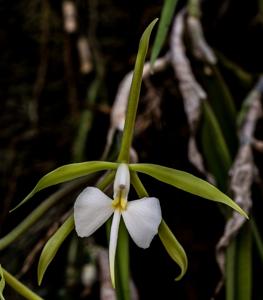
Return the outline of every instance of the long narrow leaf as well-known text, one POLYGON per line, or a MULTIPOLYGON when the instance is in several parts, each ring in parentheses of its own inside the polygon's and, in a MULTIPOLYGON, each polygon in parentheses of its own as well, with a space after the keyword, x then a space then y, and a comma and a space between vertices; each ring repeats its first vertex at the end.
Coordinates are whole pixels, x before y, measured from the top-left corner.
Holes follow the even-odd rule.
POLYGON ((42 281, 43 277, 48 266, 51 262, 52 261, 61 245, 69 234, 71 233, 74 228, 74 219, 72 214, 55 233, 48 241, 43 249, 39 260, 38 267, 38 284, 40 285, 42 281))
POLYGON ((236 118, 237 114, 233 98, 230 92, 228 87, 219 71, 217 66, 211 66, 212 70, 211 76, 204 75, 202 83, 206 91, 209 96, 209 103, 217 121, 220 127, 222 134, 230 152, 233 156, 235 153, 235 151, 238 145, 236 130, 236 118))
MULTIPOLYGON (((56 232, 48 241, 42 251, 38 265, 38 283, 41 284, 41 282, 45 273, 47 268, 54 258, 57 252, 64 241, 74 228, 74 219, 73 214, 68 217, 68 218, 56 232)), ((114 174, 114 172, 110 172, 96 185, 99 189, 103 190, 111 184, 113 180, 114 174)))
POLYGON ((228 205, 247 218, 247 214, 232 200, 226 195, 219 190, 214 186, 207 182, 193 175, 186 172, 170 168, 152 164, 130 164, 129 166, 131 170, 143 173, 153 177, 158 180, 176 187, 185 191, 201 197, 228 205))
POLYGON ((152 51, 150 62, 151 62, 151 67, 154 65, 155 61, 159 55, 160 52, 164 43, 165 39, 167 36, 168 30, 173 18, 175 10, 178 0, 165 0, 164 3, 161 14, 160 21, 157 31, 157 32, 153 46, 152 51))
POLYGON ((226 300, 235 300, 236 290, 235 282, 236 278, 236 268, 235 270, 236 264, 236 254, 237 250, 236 245, 237 243, 235 239, 231 241, 226 250, 226 271, 225 269, 226 275, 225 281, 226 289, 226 300))
POLYGON ((116 169, 118 165, 117 163, 106 162, 96 161, 90 161, 92 162, 75 163, 62 166, 56 169, 42 177, 38 182, 32 191, 17 205, 12 211, 19 207, 31 198, 35 194, 39 191, 48 187, 64 182, 68 181, 100 171, 110 169, 116 169))
MULTIPOLYGON (((186 254, 183 248, 177 240, 167 225, 164 220, 162 220, 158 230, 158 234, 160 239, 164 246, 167 252, 174 261, 178 264, 181 269, 181 273, 180 274, 176 279, 176 280, 180 280, 184 275, 186 272, 188 264, 188 262, 186 254)), ((148 194, 136 172, 132 171, 131 174, 131 181, 139 197, 148 197, 148 194)))
POLYGON ((202 151, 204 158, 208 171, 212 174, 216 181, 216 185, 224 192, 228 189, 226 178, 228 178, 228 174, 231 164, 226 161, 220 151, 221 146, 219 146, 218 139, 218 132, 223 139, 223 135, 219 131, 215 131, 213 125, 208 118, 204 112, 204 116, 201 128, 201 139, 202 151))
POLYGON ((248 300, 252 299, 252 244, 252 235, 251 228, 249 224, 245 224, 240 232, 238 236, 237 243, 237 248, 238 250, 236 260, 237 260, 236 265, 236 274, 237 278, 236 285, 236 291, 237 295, 236 299, 241 300, 248 300))
POLYGON ((123 135, 121 143, 121 147, 118 159, 119 162, 128 162, 130 155, 130 149, 133 136, 134 126, 136 116, 141 86, 142 80, 143 69, 147 52, 148 50, 149 41, 152 30, 158 19, 156 19, 150 23, 144 32, 140 40, 139 47, 134 70, 130 91, 129 95, 128 104, 123 135))
POLYGON ((188 262, 186 254, 183 248, 177 240, 163 219, 159 227, 158 233, 162 243, 170 256, 179 266, 181 270, 181 271, 180 275, 176 277, 176 280, 180 280, 185 274, 187 270, 188 264, 188 262))
MULTIPOLYGON (((118 158, 120 162, 124 161, 128 162, 130 155, 130 148, 133 136, 134 125, 136 116, 139 98, 142 79, 143 68, 148 48, 150 36, 153 28, 158 19, 156 19, 150 23, 144 32, 140 40, 139 47, 134 70, 131 86, 128 102, 127 112, 126 117, 120 152, 118 158)), ((129 241, 127 232, 121 221, 119 230, 119 234, 117 252, 117 283, 116 288, 117 296, 119 300, 130 300, 129 282, 130 284, 129 275, 129 241)))

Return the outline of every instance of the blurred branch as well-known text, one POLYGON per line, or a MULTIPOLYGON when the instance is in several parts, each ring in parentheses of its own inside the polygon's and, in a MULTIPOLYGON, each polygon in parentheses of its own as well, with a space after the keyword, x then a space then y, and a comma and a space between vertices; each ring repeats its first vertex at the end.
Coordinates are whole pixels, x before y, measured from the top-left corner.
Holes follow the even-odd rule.
POLYGON ((158 90, 157 89, 152 83, 150 79, 151 78, 145 78, 144 81, 146 89, 147 89, 146 94, 143 98, 141 102, 141 103, 145 105, 145 106, 141 114, 139 114, 136 121, 135 132, 136 136, 142 134, 153 122, 157 127, 159 123, 160 125, 161 113, 162 115, 161 107, 162 91, 158 90))
POLYGON ((69 0, 67 0, 62 2, 62 7, 64 26, 65 33, 64 40, 64 57, 65 75, 67 83, 68 95, 68 102, 71 118, 74 120, 78 113, 78 106, 77 102, 78 98, 77 90, 77 86, 75 73, 73 59, 73 48, 72 44, 73 36, 72 34, 76 32, 77 28, 77 12, 76 8, 75 3, 69 0))
POLYGON ((51 208, 60 200, 66 196, 82 186, 83 184, 87 182, 87 178, 85 178, 69 183, 62 187, 56 192, 49 197, 44 201, 32 212, 18 225, 10 232, 5 236, 0 239, 0 250, 2 250, 12 243, 20 236, 24 233, 30 228, 51 208))
POLYGON ((82 42, 79 38, 79 55, 80 53, 80 45, 82 44, 82 51, 86 50, 85 51, 85 57, 84 53, 80 56, 81 60, 81 68, 83 68, 85 64, 85 68, 89 71, 91 71, 86 68, 92 68, 93 66, 91 59, 91 52, 93 57, 95 72, 95 78, 90 85, 87 90, 87 94, 85 102, 85 106, 81 113, 80 120, 78 126, 78 131, 73 146, 73 161, 80 161, 84 160, 86 156, 85 152, 87 139, 93 123, 94 117, 94 111, 90 109, 97 102, 102 89, 102 87, 105 75, 105 63, 104 58, 101 52, 100 46, 97 38, 98 14, 98 1, 96 0, 94 1, 88 1, 89 15, 88 38, 83 38, 82 42), (84 61, 84 56, 85 58, 85 62, 84 61))
POLYGON ((92 55, 91 53, 90 44, 87 37, 83 36, 82 36, 78 38, 77 45, 79 55, 80 63, 80 70, 82 74, 86 74, 90 73, 93 69, 92 55))
POLYGON ((186 18, 187 27, 192 46, 192 51, 194 55, 197 59, 199 59, 208 64, 215 65, 217 60, 215 55, 213 51, 206 41, 204 35, 201 22, 200 19, 201 15, 200 4, 200 0, 189 0, 188 3, 188 14, 186 18))
MULTIPOLYGON (((110 125, 107 136, 107 141, 105 149, 102 157, 105 158, 108 154, 113 141, 113 138, 116 131, 122 132, 124 128, 125 117, 130 88, 133 74, 133 70, 124 76, 119 86, 115 98, 112 108, 111 114, 110 125)), ((151 76, 151 72, 155 73, 160 72, 167 68, 169 61, 170 56, 169 53, 163 57, 156 60, 154 65, 151 70, 151 65, 149 61, 145 63, 142 76, 143 80, 151 76)))
POLYGON ((170 45, 171 51, 171 62, 175 72, 177 78, 179 82, 179 87, 183 98, 184 106, 188 122, 190 129, 190 136, 188 144, 188 159, 203 173, 205 173, 204 163, 201 155, 198 149, 196 144, 195 137, 201 115, 201 108, 202 100, 206 99, 207 96, 206 93, 201 86, 196 80, 192 71, 189 59, 187 58, 183 40, 184 26, 184 18, 185 14, 182 10, 176 17, 172 28, 170 45))
POLYGON ((59 227, 67 218, 70 215, 71 211, 70 209, 70 212, 68 212, 62 215, 63 216, 59 218, 59 220, 51 224, 51 225, 44 237, 39 240, 34 246, 25 259, 21 270, 17 276, 20 277, 26 273, 31 267, 34 262, 36 257, 40 252, 45 244, 49 239, 56 231, 59 227))
MULTIPOLYGON (((233 197, 236 202, 241 208, 248 213, 251 209, 252 205, 251 192, 251 188, 254 178, 254 171, 256 167, 254 163, 252 149, 252 145, 255 128, 257 122, 262 113, 262 108, 260 100, 262 94, 263 80, 262 76, 255 87, 244 101, 240 115, 239 128, 239 138, 240 146, 232 167, 230 174, 231 175, 230 188, 233 194, 233 197)), ((226 250, 237 235, 246 221, 247 220, 235 212, 234 212, 231 218, 227 221, 223 235, 217 245, 216 256, 218 264, 223 275, 225 275, 225 258, 226 250)), ((220 288, 221 284, 217 287, 220 288)))
POLYGON ((62 9, 64 25, 64 30, 69 34, 76 32, 78 27, 77 18, 77 11, 76 6, 74 2, 70 0, 66 0, 62 2, 62 9))
POLYGON ((50 9, 49 0, 41 0, 42 6, 41 12, 42 12, 40 23, 41 28, 40 51, 40 59, 38 67, 36 76, 36 80, 33 87, 33 97, 29 107, 29 117, 32 123, 33 127, 37 127, 38 121, 38 105, 41 95, 43 91, 46 79, 48 66, 49 53, 49 49, 48 45, 50 32, 50 19, 51 13, 50 9))

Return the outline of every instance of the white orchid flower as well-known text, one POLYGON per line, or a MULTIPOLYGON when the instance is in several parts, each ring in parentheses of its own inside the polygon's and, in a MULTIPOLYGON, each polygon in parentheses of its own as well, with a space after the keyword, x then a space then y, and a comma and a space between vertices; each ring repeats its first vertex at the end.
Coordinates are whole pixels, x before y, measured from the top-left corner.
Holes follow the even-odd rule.
POLYGON ((110 273, 113 286, 115 288, 115 274, 114 267, 119 225, 121 216, 122 216, 127 229, 134 242, 141 248, 148 248, 153 238, 157 233, 162 218, 160 205, 158 198, 148 197, 128 202, 127 200, 130 187, 130 174, 127 164, 121 163, 117 170, 114 182, 114 191, 113 200, 96 187, 88 187, 81 192, 77 198, 74 207, 74 215, 76 231, 80 237, 88 237, 93 233, 113 215, 110 235, 109 250, 110 273))

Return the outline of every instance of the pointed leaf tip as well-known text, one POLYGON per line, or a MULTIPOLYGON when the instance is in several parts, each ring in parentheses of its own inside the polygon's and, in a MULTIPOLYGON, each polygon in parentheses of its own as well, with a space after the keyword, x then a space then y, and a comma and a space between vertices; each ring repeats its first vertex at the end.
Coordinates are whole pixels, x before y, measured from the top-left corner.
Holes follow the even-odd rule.
POLYGON ((175 237, 172 232, 164 221, 163 219, 159 227, 158 233, 161 240, 167 252, 172 259, 177 263, 181 270, 181 273, 177 276, 175 280, 177 281, 182 279, 186 272, 188 267, 188 262, 186 254, 183 248, 180 244, 175 237))
POLYGON ((62 225, 48 241, 43 249, 39 260, 37 273, 38 277, 38 284, 41 285, 42 280, 45 273, 49 265, 55 256, 61 245, 69 234, 71 233, 74 228, 74 222, 73 215, 71 215, 62 225))
POLYGON ((118 165, 117 163, 108 162, 100 161, 89 161, 91 162, 76 163, 65 165, 58 168, 50 172, 41 178, 38 182, 34 188, 20 203, 9 212, 13 211, 29 200, 33 196, 38 192, 48 187, 61 183, 65 182, 100 171, 112 169, 116 169, 118 165))
POLYGON ((164 2, 164 3, 161 14, 160 21, 157 31, 152 50, 152 52, 150 60, 151 65, 151 69, 153 72, 153 67, 156 60, 157 59, 162 48, 168 33, 169 27, 172 21, 175 10, 178 0, 168 0, 164 2))
POLYGON ((195 195, 217 202, 227 205, 235 210, 239 213, 246 218, 248 218, 247 214, 230 198, 214 186, 206 181, 186 172, 162 166, 153 164, 130 164, 129 167, 132 171, 140 172, 151 176, 160 181, 168 184, 195 195))

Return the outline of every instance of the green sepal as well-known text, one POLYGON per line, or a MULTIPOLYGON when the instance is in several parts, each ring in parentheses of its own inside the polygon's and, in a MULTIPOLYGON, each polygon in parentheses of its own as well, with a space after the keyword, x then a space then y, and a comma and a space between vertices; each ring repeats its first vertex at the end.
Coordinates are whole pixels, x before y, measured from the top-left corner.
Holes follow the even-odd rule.
POLYGON ((216 202, 223 203, 229 206, 238 212, 245 217, 248 218, 247 214, 232 200, 226 195, 211 184, 193 175, 186 172, 162 166, 158 165, 150 164, 130 164, 129 167, 132 171, 135 171, 143 173, 153 177, 162 182, 169 184, 185 191, 193 194, 216 202))
POLYGON ((117 163, 108 162, 94 161, 90 161, 92 162, 75 163, 62 166, 52 171, 41 178, 38 182, 34 188, 16 207, 11 210, 12 211, 16 209, 27 201, 35 194, 39 191, 48 187, 61 183, 65 182, 84 176, 100 171, 105 170, 112 169, 116 169, 118 165, 117 163))
POLYGON ((165 222, 162 220, 158 230, 158 232, 160 239, 164 246, 167 252, 173 260, 177 263, 181 270, 181 274, 177 276, 175 280, 181 280, 182 278, 185 274, 187 270, 188 264, 188 262, 186 254, 183 248, 177 240, 165 222))
POLYGON ((42 281, 44 275, 47 268, 55 256, 61 245, 74 228, 74 219, 73 214, 72 214, 55 233, 48 241, 42 251, 41 254, 38 265, 38 284, 40 285, 42 281))
POLYGON ((5 300, 4 295, 3 297, 3 293, 5 286, 5 281, 2 268, 0 264, 0 300, 5 300))

